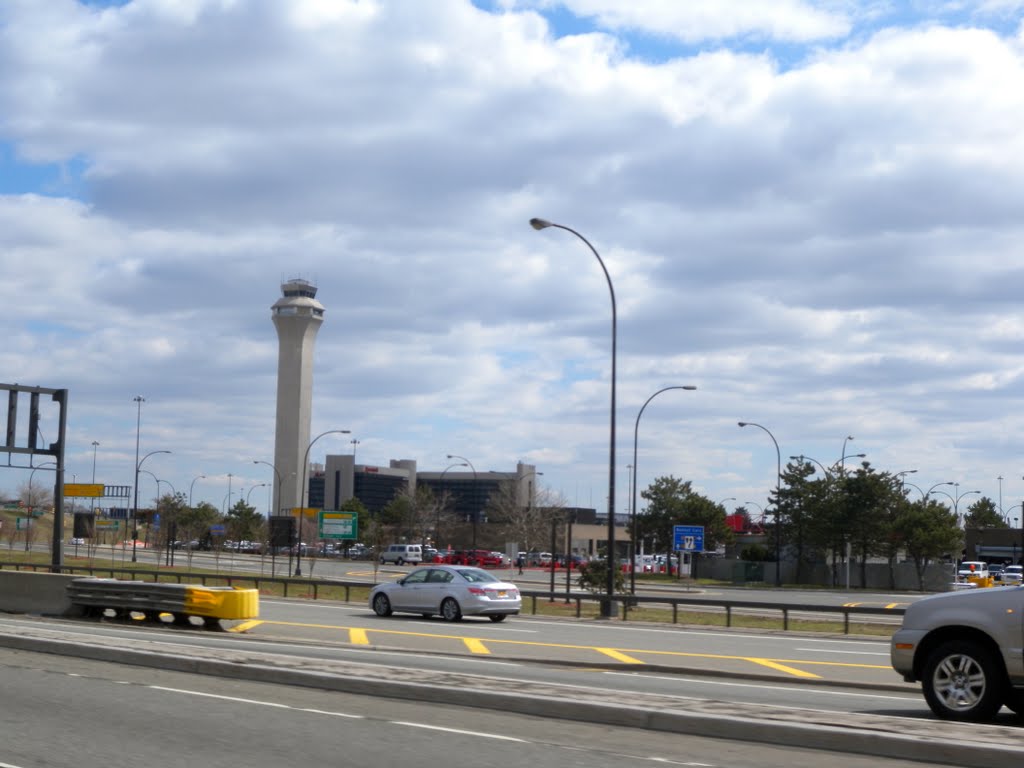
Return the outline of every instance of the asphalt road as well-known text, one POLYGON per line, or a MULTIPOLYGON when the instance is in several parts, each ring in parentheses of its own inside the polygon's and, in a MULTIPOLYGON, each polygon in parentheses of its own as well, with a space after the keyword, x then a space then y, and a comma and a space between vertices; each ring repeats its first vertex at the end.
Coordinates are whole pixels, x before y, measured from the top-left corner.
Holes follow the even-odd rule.
POLYGON ((279 768, 283 765, 444 766, 451 768, 478 768, 556 765, 566 768, 627 768, 654 763, 722 768, 818 768, 825 760, 833 768, 908 768, 921 763, 844 754, 827 754, 814 750, 595 725, 433 703, 412 702, 174 672, 0 649, 0 675, 3 681, 0 714, 4 737, 0 742, 0 764, 7 768, 27 768, 39 765, 81 768, 199 765, 215 768, 279 768))

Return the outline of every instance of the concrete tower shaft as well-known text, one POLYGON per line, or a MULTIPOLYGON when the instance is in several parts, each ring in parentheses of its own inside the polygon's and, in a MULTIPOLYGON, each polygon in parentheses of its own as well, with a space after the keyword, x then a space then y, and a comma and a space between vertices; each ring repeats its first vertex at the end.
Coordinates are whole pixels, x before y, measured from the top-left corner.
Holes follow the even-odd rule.
POLYGON ((274 514, 289 513, 291 508, 304 506, 301 484, 303 473, 302 463, 309 446, 311 423, 314 342, 323 320, 324 307, 315 299, 317 288, 309 282, 301 279, 291 279, 281 285, 282 296, 272 307, 272 319, 278 335, 279 347, 275 449, 275 467, 280 477, 275 476, 274 498, 280 500, 274 514))

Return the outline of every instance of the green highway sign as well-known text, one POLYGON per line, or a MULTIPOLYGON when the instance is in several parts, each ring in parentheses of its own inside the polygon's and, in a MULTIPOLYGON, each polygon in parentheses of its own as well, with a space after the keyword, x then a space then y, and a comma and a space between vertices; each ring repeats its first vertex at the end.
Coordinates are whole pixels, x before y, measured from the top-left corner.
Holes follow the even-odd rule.
POLYGON ((357 539, 358 521, 358 516, 356 512, 327 511, 322 509, 319 514, 319 526, 320 538, 329 539, 342 539, 353 540, 357 539))

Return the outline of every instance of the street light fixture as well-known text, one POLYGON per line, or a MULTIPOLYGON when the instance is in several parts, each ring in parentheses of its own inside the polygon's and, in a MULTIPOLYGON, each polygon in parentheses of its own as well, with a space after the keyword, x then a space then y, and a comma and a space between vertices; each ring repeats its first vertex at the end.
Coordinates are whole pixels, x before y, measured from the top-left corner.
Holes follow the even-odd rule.
MULTIPOLYGON (((142 464, 151 456, 158 454, 171 454, 170 450, 159 450, 148 453, 136 464, 133 507, 132 514, 132 563, 137 562, 137 522, 138 500, 138 477, 142 469, 142 464)), ((143 398, 137 398, 140 402, 143 398)), ((158 485, 158 496, 159 494, 159 483, 158 485)))
POLYGON ((248 506, 252 491, 258 488, 265 487, 269 484, 265 483, 261 483, 251 487, 246 494, 246 505, 248 506))
POLYGON ((473 472, 474 480, 470 503, 473 505, 472 513, 472 547, 475 551, 477 544, 477 529, 479 512, 475 507, 476 502, 473 500, 476 496, 477 492, 477 472, 473 464, 466 457, 451 454, 447 454, 445 458, 452 459, 458 459, 465 463, 464 466, 469 466, 473 472))
POLYGON ((759 509, 760 517, 760 523, 763 529, 764 519, 764 511, 763 507, 759 504, 755 502, 750 501, 746 501, 742 503, 745 505, 749 504, 753 505, 759 509))
POLYGON ((693 385, 675 385, 662 388, 649 396, 640 409, 635 420, 634 433, 634 443, 631 488, 630 521, 631 527, 630 556, 630 593, 635 595, 635 575, 637 528, 637 513, 636 509, 637 497, 638 433, 640 419, 648 404, 658 395, 669 390, 678 390, 693 391, 698 388, 693 385))
POLYGON ((323 437, 330 434, 351 434, 351 430, 328 430, 316 436, 308 445, 304 455, 303 466, 302 484, 300 498, 303 503, 300 512, 297 525, 298 531, 296 549, 296 568, 294 574, 296 576, 301 576, 302 525, 302 521, 305 514, 305 509, 308 502, 307 474, 310 450, 317 441, 323 437))
POLYGON ((955 481, 944 481, 946 482, 941 482, 934 485, 930 488, 928 490, 924 495, 926 499, 935 489, 941 486, 956 485, 955 481))
POLYGON ((757 423, 740 421, 737 425, 742 428, 748 426, 754 426, 764 431, 771 439, 775 447, 777 455, 777 480, 775 506, 776 548, 776 586, 781 587, 782 583, 781 578, 781 516, 779 507, 779 503, 781 490, 781 454, 777 440, 771 432, 765 427, 757 423))
POLYGON ((617 318, 615 294, 610 275, 600 255, 591 243, 577 231, 569 227, 537 218, 532 218, 529 223, 536 231, 551 227, 562 229, 574 235, 586 245, 598 261, 607 281, 611 300, 611 378, 609 465, 607 566, 606 598, 601 603, 601 615, 606 618, 614 615, 615 574, 617 570, 615 556, 615 460, 616 404, 617 318))

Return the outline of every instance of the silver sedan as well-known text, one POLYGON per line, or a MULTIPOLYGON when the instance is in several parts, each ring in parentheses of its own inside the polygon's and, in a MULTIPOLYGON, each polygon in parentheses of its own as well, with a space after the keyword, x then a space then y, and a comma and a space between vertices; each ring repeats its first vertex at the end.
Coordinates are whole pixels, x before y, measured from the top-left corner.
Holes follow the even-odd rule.
POLYGON ((464 616, 485 615, 495 622, 503 621, 506 616, 517 614, 521 611, 521 597, 518 588, 513 584, 501 581, 488 571, 470 566, 434 565, 417 569, 397 581, 376 585, 371 591, 368 604, 378 616, 385 617, 395 612, 417 613, 427 618, 439 613, 446 621, 459 621, 464 616))

